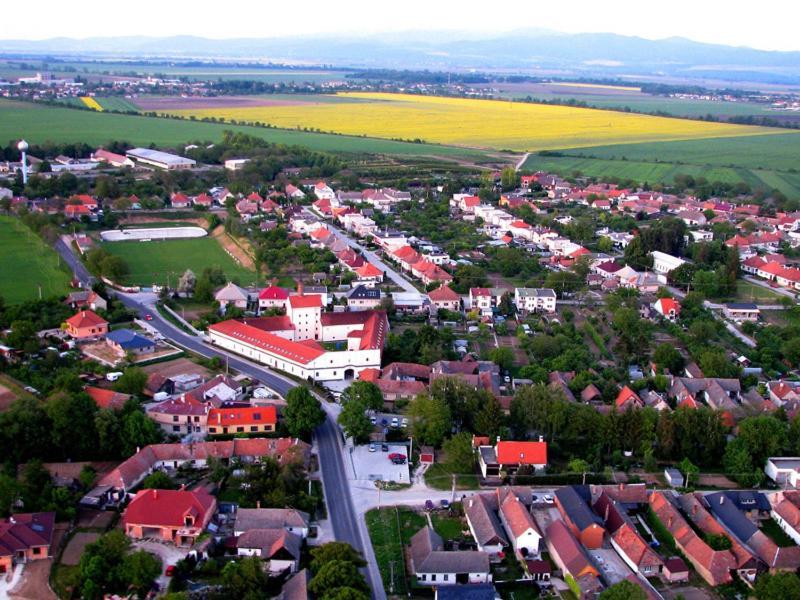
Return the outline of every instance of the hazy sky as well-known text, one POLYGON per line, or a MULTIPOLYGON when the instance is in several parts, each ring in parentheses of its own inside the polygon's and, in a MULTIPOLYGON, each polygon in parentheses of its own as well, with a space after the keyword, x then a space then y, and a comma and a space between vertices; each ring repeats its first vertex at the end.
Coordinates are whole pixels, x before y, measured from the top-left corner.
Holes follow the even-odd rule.
POLYGON ((681 36, 700 41, 778 50, 800 50, 800 36, 797 32, 800 10, 800 0, 775 0, 761 4, 736 0, 508 0, 501 2, 466 0, 295 0, 291 2, 272 0, 240 0, 229 2, 202 0, 138 0, 128 3, 75 4, 58 0, 39 0, 29 3, 18 0, 4 2, 0 33, 2 39, 136 35, 166 36, 187 34, 217 38, 250 37, 279 37, 331 33, 370 33, 429 30, 463 30, 492 36, 503 31, 525 28, 544 28, 567 32, 610 32, 652 38, 681 36))

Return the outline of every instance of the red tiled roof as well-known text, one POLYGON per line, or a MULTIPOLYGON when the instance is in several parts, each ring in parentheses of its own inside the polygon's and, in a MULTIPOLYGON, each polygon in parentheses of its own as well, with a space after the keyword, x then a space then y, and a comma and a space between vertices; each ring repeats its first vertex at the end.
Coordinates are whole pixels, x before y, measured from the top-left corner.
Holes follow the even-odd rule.
POLYGON ((660 558, 648 545, 631 525, 626 522, 612 535, 612 538, 626 556, 634 563, 638 566, 651 565, 660 565, 663 563, 660 558))
POLYGON ((491 297, 491 290, 488 288, 470 288, 470 296, 475 297, 491 297))
POLYGON ((232 426, 243 425, 257 425, 270 424, 274 426, 277 422, 277 410, 275 406, 261 406, 259 407, 239 407, 211 409, 208 415, 208 425, 232 426))
POLYGON ((538 533, 540 532, 530 513, 516 495, 510 493, 502 503, 499 510, 505 521, 511 533, 514 537, 518 537, 524 534, 530 529, 538 533))
POLYGON ((460 300, 460 296, 447 285, 441 285, 440 287, 428 293, 428 295, 431 300, 435 302, 438 301, 456 301, 460 300))
POLYGON ((0 520, 0 557, 15 557, 17 553, 34 547, 51 546, 55 521, 55 513, 51 512, 45 513, 18 513, 7 519, 0 520))
POLYGON ((496 451, 498 464, 502 465, 507 464, 547 464, 547 443, 535 441, 498 441, 496 447, 496 451))
POLYGON ((419 254, 410 246, 405 245, 393 252, 393 255, 398 259, 404 262, 413 263, 419 260, 419 254))
POLYGON ((124 524, 171 527, 181 528, 185 526, 185 517, 191 515, 195 517, 196 526, 203 524, 207 515, 215 510, 216 500, 202 487, 192 491, 182 490, 162 490, 148 489, 139 491, 129 504, 123 516, 124 524))
POLYGON ((552 522, 547 528, 545 533, 548 543, 559 557, 561 562, 572 577, 577 579, 586 574, 600 575, 597 571, 591 564, 585 554, 581 546, 570 532, 564 521, 559 519, 552 522))
POLYGON ((91 397, 99 408, 106 409, 118 410, 122 408, 127 400, 131 398, 130 395, 117 392, 110 390, 91 386, 87 386, 84 391, 91 397))
MULTIPOLYGON (((272 354, 276 354, 288 360, 302 364, 307 364, 325 354, 324 350, 316 349, 291 341, 236 320, 229 320, 211 325, 208 329, 217 333, 254 346, 272 354)), ((318 302, 320 297, 316 296, 318 302)))
POLYGON ((278 316, 266 317, 250 318, 246 320, 246 323, 263 331, 271 332, 276 331, 287 331, 295 329, 294 325, 289 317, 285 315, 280 315, 278 316))
POLYGON ((109 324, 107 322, 94 312, 90 310, 83 310, 66 320, 67 324, 77 329, 88 327, 94 327, 109 324))
POLYGON ((626 385, 619 393, 615 401, 617 408, 622 408, 627 404, 631 402, 636 405, 641 405, 642 402, 639 396, 631 389, 626 385))
POLYGON ((376 368, 367 368, 362 370, 359 374, 359 379, 363 381, 374 382, 378 380, 381 374, 381 370, 376 368))
POLYGON ((277 286, 271 286, 261 290, 259 294, 259 299, 266 300, 284 300, 288 299, 290 294, 288 290, 277 286))
POLYGON ((305 295, 291 295, 289 298, 289 302, 292 308, 317 308, 322 306, 321 300, 321 296, 317 294, 305 295))
POLYGON ((661 298, 656 302, 660 305, 662 313, 666 315, 673 311, 677 314, 680 312, 681 306, 675 299, 671 298, 661 298))
POLYGON ((376 277, 380 276, 384 273, 371 263, 367 262, 362 266, 356 269, 356 273, 361 277, 376 277))

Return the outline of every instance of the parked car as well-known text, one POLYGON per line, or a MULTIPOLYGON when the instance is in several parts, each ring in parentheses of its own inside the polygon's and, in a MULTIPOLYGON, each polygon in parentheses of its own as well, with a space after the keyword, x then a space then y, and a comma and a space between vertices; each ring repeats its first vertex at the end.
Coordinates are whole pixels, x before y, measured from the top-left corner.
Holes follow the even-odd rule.
POLYGON ((377 449, 377 444, 373 443, 370 443, 369 446, 369 452, 375 452, 377 449))
POLYGON ((176 568, 175 565, 168 565, 165 572, 165 575, 169 577, 173 576, 176 568))
POLYGON ((440 502, 442 508, 447 509, 449 509, 450 505, 450 501, 446 499, 442 499, 440 502))
POLYGON ((548 504, 552 504, 553 502, 553 497, 550 495, 545 495, 544 498, 544 502, 548 504))
POLYGON ((407 459, 408 458, 404 455, 399 453, 391 453, 393 454, 389 454, 389 458, 392 462, 394 464, 405 464, 407 459))
POLYGON ((381 444, 381 451, 384 452, 388 452, 389 450, 389 446, 386 444, 381 444))
POLYGON ((381 425, 385 426, 384 427, 388 425, 388 420, 386 418, 382 418, 381 421, 381 425))
POLYGON ((391 425, 394 429, 395 428, 399 427, 399 421, 398 417, 394 417, 391 421, 391 425))
POLYGON ((432 500, 426 500, 425 503, 425 509, 428 510, 433 510, 435 506, 432 500))
POLYGON ((406 427, 407 427, 409 422, 408 419, 409 418, 402 418, 401 422, 401 426, 405 428, 406 427))
POLYGON ((377 424, 377 420, 374 416, 370 418, 370 421, 373 426, 377 424))
POLYGON ((152 314, 148 313, 146 313, 144 317, 145 320, 148 321, 152 321, 153 319, 153 318, 152 314))

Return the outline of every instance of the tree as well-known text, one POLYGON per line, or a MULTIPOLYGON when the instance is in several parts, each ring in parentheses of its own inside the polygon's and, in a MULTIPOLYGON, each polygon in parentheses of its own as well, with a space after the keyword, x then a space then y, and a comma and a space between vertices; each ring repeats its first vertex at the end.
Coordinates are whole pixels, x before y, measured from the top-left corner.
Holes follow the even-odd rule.
POLYGON ((309 582, 308 588, 311 592, 324 597, 327 592, 339 588, 346 587, 364 591, 368 590, 365 578, 359 571, 357 566, 352 562, 341 560, 331 560, 322 565, 309 582))
POLYGON ((439 447, 451 429, 451 413, 446 403, 442 400, 424 394, 416 397, 409 405, 408 413, 412 422, 412 429, 414 436, 420 444, 439 447))
POLYGON ((516 170, 512 167, 507 167, 502 170, 501 175, 501 184, 503 191, 507 191, 515 189, 519 182, 519 176, 516 170))
POLYGON ((312 561, 310 566, 313 572, 318 572, 323 565, 333 560, 339 560, 353 563, 359 568, 366 566, 366 562, 358 551, 348 544, 344 542, 329 542, 311 550, 312 561))
POLYGON ((504 371, 509 371, 513 365, 514 361, 514 354, 512 349, 506 346, 498 346, 490 350, 489 355, 490 360, 496 364, 504 371))
POLYGON ((607 588, 598 596, 598 600, 647 600, 647 595, 641 587, 627 580, 623 580, 607 588))
POLYGON ((98 441, 98 455, 107 458, 115 458, 119 456, 121 452, 120 435, 121 437, 121 424, 119 415, 114 411, 110 409, 101 409, 96 412, 94 425, 97 433, 98 441))
POLYGON ((754 466, 753 460, 748 452, 746 443, 742 440, 737 438, 728 443, 726 447, 723 459, 723 463, 726 475, 733 479, 744 487, 751 487, 759 484, 763 479, 764 473, 758 468, 754 466))
POLYGON ((698 363, 703 373, 706 377, 726 378, 738 378, 740 374, 741 370, 736 364, 729 360, 724 351, 708 349, 700 354, 698 363))
POLYGON ((473 472, 476 458, 472 444, 472 435, 467 432, 460 432, 444 442, 442 448, 446 457, 446 463, 452 472, 465 474, 473 472))
POLYGON ((122 431, 121 440, 122 452, 125 457, 130 456, 136 453, 138 449, 143 448, 148 445, 161 441, 162 435, 161 430, 156 423, 138 409, 123 416, 122 421, 122 431))
POLYGON ((177 293, 191 296, 194 291, 197 279, 196 275, 189 269, 187 269, 180 278, 177 285, 177 293))
POLYGON ((155 471, 143 479, 142 486, 143 489, 166 489, 168 490, 177 489, 177 485, 175 483, 167 474, 162 471, 155 471))
POLYGON ((134 395, 138 395, 142 393, 147 382, 148 378, 147 373, 138 367, 130 367, 124 370, 123 375, 114 383, 114 389, 119 392, 134 395))
POLYGON ((326 416, 318 399, 313 396, 306 386, 298 386, 289 391, 286 397, 286 407, 284 411, 284 419, 290 435, 298 437, 309 438, 313 430, 325 420, 326 416))
POLYGON ((763 415, 744 419, 739 424, 737 440, 741 441, 756 466, 761 467, 769 457, 779 455, 787 443, 787 424, 772 416, 763 415))
POLYGON ((591 467, 588 462, 582 459, 578 458, 574 458, 568 462, 567 468, 569 472, 581 474, 586 473, 591 471, 591 467))
POLYGON ((222 583, 227 597, 239 600, 260 598, 268 584, 268 578, 263 568, 261 559, 255 555, 235 562, 228 562, 222 570, 221 575, 222 583))
POLYGON ((369 600, 370 595, 351 587, 339 587, 328 591, 322 596, 322 600, 369 600))
POLYGON ((489 437, 494 440, 499 435, 505 426, 505 416, 502 407, 497 399, 493 395, 489 395, 480 411, 475 419, 475 432, 489 437))
POLYGON ((97 406, 88 395, 83 393, 73 394, 59 392, 47 400, 45 408, 51 422, 51 436, 53 447, 58 449, 60 455, 73 459, 89 458, 97 453, 97 435, 94 426, 94 422, 97 406), (79 422, 82 427, 75 427, 79 422))
POLYGON ((653 354, 653 361, 657 366, 669 370, 670 374, 677 375, 681 373, 684 365, 684 361, 683 357, 677 349, 671 344, 663 343, 658 346, 653 354))
POLYGON ((376 384, 366 381, 355 381, 343 392, 341 400, 344 405, 348 400, 355 399, 363 401, 367 409, 374 410, 379 410, 383 408, 384 399, 381 391, 376 384))
POLYGON ((162 568, 162 563, 159 558, 143 550, 140 550, 125 557, 121 566, 121 572, 123 580, 137 591, 140 597, 144 597, 150 589, 153 581, 160 575, 162 568))
POLYGON ((367 440, 372 429, 372 424, 366 414, 366 405, 364 401, 360 399, 349 399, 345 402, 342 410, 338 417, 337 421, 344 431, 347 437, 353 438, 354 442, 362 442, 367 440))
POLYGON ((688 458, 685 458, 679 463, 678 468, 685 477, 685 487, 691 487, 697 483, 697 477, 700 471, 698 467, 691 462, 688 458))
POLYGON ((795 600, 800 599, 800 578, 794 573, 785 572, 773 574, 765 573, 759 576, 755 585, 755 595, 758 600, 795 600))

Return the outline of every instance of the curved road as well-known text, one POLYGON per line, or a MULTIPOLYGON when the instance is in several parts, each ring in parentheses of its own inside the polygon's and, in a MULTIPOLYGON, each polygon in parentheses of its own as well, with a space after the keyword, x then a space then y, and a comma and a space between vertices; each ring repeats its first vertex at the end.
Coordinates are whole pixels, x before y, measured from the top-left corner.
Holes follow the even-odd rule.
MULTIPOLYGON (((367 562, 366 576, 374 598, 381 600, 386 598, 377 564, 364 521, 359 518, 354 508, 348 480, 342 458, 342 444, 338 426, 329 417, 314 431, 318 447, 318 455, 328 513, 335 539, 346 542, 362 553, 367 562)), ((116 292, 116 296, 129 308, 135 310, 141 318, 148 313, 153 316, 149 324, 156 329, 167 339, 195 353, 208 358, 216 356, 226 360, 229 366, 253 379, 261 381, 283 396, 299 384, 268 369, 206 344, 199 338, 184 332, 162 317, 153 306, 154 295, 150 294, 128 294, 116 292)), ((87 286, 93 279, 83 264, 60 238, 55 245, 56 249, 70 266, 78 279, 87 286)))

